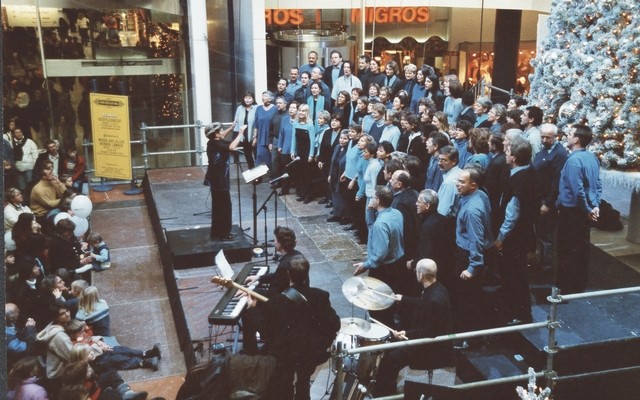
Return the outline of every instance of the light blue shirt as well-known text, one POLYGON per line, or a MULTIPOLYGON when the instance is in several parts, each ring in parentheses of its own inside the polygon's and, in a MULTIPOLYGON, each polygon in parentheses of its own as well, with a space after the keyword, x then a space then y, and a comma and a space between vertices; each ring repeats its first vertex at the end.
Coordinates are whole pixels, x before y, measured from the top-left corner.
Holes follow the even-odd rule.
POLYGON ((454 202, 457 193, 456 182, 462 170, 457 165, 447 172, 443 174, 443 181, 438 191, 438 199, 439 201, 437 209, 438 213, 446 217, 450 214, 450 209, 454 202))
POLYGON ((566 207, 576 207, 588 213, 595 207, 599 207, 602 194, 602 185, 599 174, 599 162, 594 154, 584 149, 580 149, 572 152, 569 156, 561 172, 559 188, 558 205, 566 207))
POLYGON ((349 142, 349 147, 345 156, 345 167, 344 176, 349 179, 354 180, 357 176, 357 170, 358 162, 362 157, 362 152, 357 146, 357 144, 353 144, 353 140, 349 142))
MULTIPOLYGON (((506 207, 505 212, 505 218, 500 228, 497 240, 503 242, 508 234, 512 231, 515 226, 516 222, 520 215, 520 203, 519 199, 514 195, 510 200, 506 207)), ((516 173, 529 167, 529 165, 524 166, 513 167, 510 172, 510 176, 512 176, 516 173)))
POLYGON ((367 245, 367 258, 363 264, 363 268, 372 269, 396 262, 404 255, 403 238, 403 220, 401 212, 392 208, 387 208, 379 210, 375 221, 371 228, 367 245))
POLYGON ((482 190, 477 190, 469 195, 460 197, 460 209, 457 217, 456 226, 456 242, 457 246, 469 252, 469 261, 467 271, 474 276, 476 269, 484 267, 484 257, 483 252, 492 245, 490 222, 491 209, 488 197, 482 190))
POLYGON ((397 146, 399 139, 401 135, 399 128, 394 125, 387 125, 384 129, 379 142, 388 141, 393 145, 394 150, 397 150, 397 146))

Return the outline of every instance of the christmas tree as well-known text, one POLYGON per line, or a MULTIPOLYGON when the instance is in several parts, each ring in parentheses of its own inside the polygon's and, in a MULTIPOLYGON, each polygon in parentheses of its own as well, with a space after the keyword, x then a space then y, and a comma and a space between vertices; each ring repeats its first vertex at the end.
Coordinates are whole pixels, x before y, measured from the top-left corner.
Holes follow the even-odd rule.
POLYGON ((638 76, 640 60, 640 18, 637 14, 640 7, 636 0, 554 0, 548 21, 549 33, 532 64, 536 72, 530 77, 531 91, 528 97, 529 103, 541 107, 547 116, 556 120, 561 128, 573 123, 584 123, 590 126, 594 133, 594 142, 590 149, 600 157, 604 166, 624 169, 638 167, 640 163, 640 83, 638 76))

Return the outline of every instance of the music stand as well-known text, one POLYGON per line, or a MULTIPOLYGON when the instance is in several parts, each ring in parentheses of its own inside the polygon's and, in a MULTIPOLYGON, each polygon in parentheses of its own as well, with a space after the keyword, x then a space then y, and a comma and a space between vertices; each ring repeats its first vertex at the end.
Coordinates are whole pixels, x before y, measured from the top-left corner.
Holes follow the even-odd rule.
POLYGON ((243 177, 246 183, 251 183, 253 186, 252 200, 253 212, 253 245, 256 246, 257 242, 257 200, 256 187, 258 183, 257 180, 268 173, 269 169, 266 165, 262 164, 246 171, 242 172, 243 177))

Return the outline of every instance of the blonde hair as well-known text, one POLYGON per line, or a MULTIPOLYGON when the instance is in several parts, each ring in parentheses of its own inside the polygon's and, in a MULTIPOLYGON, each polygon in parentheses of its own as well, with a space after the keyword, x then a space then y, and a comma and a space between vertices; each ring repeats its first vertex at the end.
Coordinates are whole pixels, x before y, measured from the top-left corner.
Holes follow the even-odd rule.
POLYGON ((83 309, 86 313, 92 313, 96 304, 98 303, 100 299, 97 287, 91 285, 84 290, 80 296, 79 303, 79 308, 83 309))
POLYGON ((82 343, 77 343, 71 348, 70 354, 69 363, 72 363, 82 361, 87 361, 92 353, 92 349, 88 344, 82 343))
POLYGON ((79 279, 80 280, 76 280, 71 283, 71 289, 77 291, 79 297, 89 285, 87 281, 79 279))

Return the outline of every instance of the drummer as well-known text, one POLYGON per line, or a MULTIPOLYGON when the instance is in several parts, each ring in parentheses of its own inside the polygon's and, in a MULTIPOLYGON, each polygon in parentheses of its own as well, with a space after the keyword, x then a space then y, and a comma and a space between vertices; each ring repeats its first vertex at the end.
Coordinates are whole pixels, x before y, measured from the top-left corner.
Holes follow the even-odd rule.
MULTIPOLYGON (((417 262, 415 273, 417 280, 423 289, 420 297, 412 297, 394 294, 398 307, 402 308, 406 307, 412 309, 412 317, 403 331, 391 331, 395 339, 409 339, 430 338, 451 333, 451 309, 449 297, 447 290, 442 284, 436 281, 437 267, 434 261, 430 259, 423 259, 417 262)), ((393 349, 385 352, 378 370, 374 396, 378 397, 396 394, 397 388, 397 378, 400 370, 408 365, 413 369, 431 369, 452 365, 451 342, 444 342, 418 347, 408 347, 393 349)))

